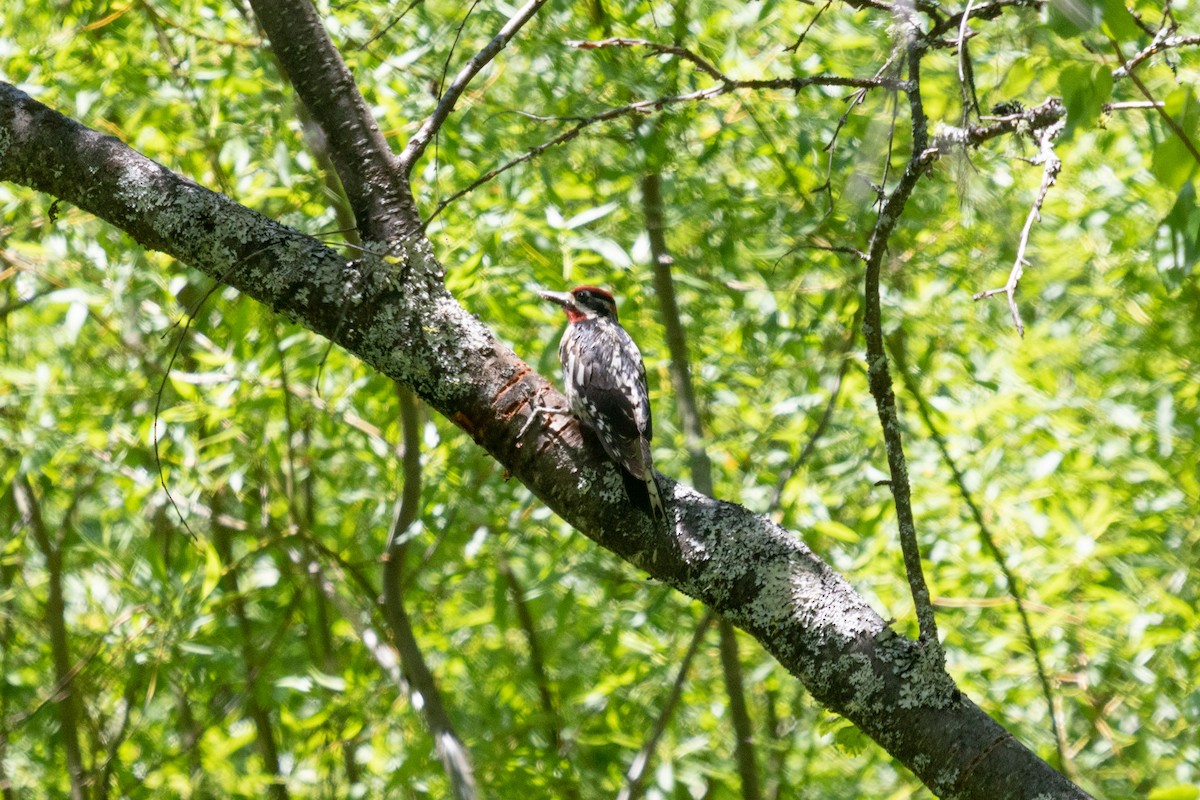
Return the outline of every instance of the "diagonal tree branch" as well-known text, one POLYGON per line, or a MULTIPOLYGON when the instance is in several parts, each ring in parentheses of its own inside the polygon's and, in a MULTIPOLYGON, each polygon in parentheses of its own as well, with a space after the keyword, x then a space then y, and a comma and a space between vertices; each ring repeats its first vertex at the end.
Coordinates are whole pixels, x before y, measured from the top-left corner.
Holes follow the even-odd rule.
POLYGON ((270 41, 272 49, 300 98, 325 134, 330 156, 341 179, 364 241, 389 242, 416 231, 394 230, 399 221, 412 216, 413 203, 408 183, 343 60, 328 36, 314 4, 305 0, 249 0, 270 41))
POLYGON ((440 99, 434 111, 408 143, 399 157, 399 166, 405 176, 409 176, 416 162, 453 111, 454 107, 469 84, 481 70, 489 64, 548 0, 530 0, 525 5, 518 9, 492 40, 469 60, 456 76, 440 99))
MULTIPOLYGON (((450 296, 440 279, 442 269, 423 236, 402 241, 397 251, 409 278, 399 286, 381 258, 348 263, 320 243, 177 176, 121 144, 60 115, 0 81, 0 178, 48 193, 91 211, 149 247, 166 252, 334 341, 370 365, 415 390, 432 407, 467 432, 515 477, 584 534, 661 581, 699 600, 753 636, 826 707, 848 718, 937 793, 969 798, 1087 797, 961 694, 940 668, 931 668, 924 648, 892 632, 861 596, 802 543, 799 535, 735 505, 706 497, 660 476, 673 517, 661 531, 624 502, 617 468, 582 443, 574 421, 516 439, 536 396, 565 403, 548 384, 450 296), (361 279, 363 266, 378 268, 372 280, 361 279), (352 293, 343 291, 347 274, 354 278, 352 293)), ((930 161, 923 156, 906 170, 905 185, 913 184, 930 161)), ((415 215, 399 223, 419 226, 415 215)))

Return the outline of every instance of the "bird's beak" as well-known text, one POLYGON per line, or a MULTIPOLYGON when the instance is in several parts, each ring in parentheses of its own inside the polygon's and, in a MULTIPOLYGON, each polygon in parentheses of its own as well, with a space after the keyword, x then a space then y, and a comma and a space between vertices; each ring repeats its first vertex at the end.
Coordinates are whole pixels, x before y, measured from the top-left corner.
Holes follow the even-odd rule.
POLYGON ((538 294, 544 300, 552 302, 565 308, 574 308, 574 299, 570 293, 564 292, 539 291, 538 294))

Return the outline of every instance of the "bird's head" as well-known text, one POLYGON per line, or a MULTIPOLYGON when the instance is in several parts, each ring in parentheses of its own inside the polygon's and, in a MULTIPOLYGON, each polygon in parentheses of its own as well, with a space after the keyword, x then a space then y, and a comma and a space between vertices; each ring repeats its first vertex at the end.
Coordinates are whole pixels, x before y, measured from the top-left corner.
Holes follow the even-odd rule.
POLYGON ((616 305, 613 295, 606 290, 593 286, 579 286, 568 292, 554 292, 542 291, 538 294, 545 300, 555 303, 563 307, 570 322, 575 323, 586 319, 605 318, 615 321, 618 319, 616 305))

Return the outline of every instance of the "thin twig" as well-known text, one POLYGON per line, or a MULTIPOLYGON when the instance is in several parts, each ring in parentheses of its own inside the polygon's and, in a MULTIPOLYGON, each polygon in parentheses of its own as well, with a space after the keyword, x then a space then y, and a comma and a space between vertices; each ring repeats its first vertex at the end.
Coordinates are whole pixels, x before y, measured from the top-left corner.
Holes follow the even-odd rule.
POLYGON ((954 14, 935 24, 924 36, 924 42, 931 43, 949 32, 960 28, 964 16, 969 16, 981 20, 991 20, 1000 15, 1006 8, 1015 7, 1024 7, 1038 10, 1044 4, 1044 0, 993 0, 993 2, 976 5, 958 14, 954 14))
POLYGON ((978 103, 974 101, 975 96, 973 76, 973 70, 969 57, 967 44, 969 31, 968 26, 974 0, 968 0, 966 7, 963 12, 958 31, 958 48, 959 52, 958 65, 958 73, 962 95, 963 107, 963 119, 964 125, 969 119, 970 111, 973 107, 978 115, 978 103))
POLYGON ((691 62, 711 77, 732 89, 777 90, 798 90, 816 85, 850 87, 864 89, 880 87, 901 91, 909 91, 908 82, 883 77, 879 74, 871 78, 859 78, 830 75, 769 79, 736 79, 724 73, 701 56, 677 45, 667 45, 646 40, 614 37, 608 39, 592 41, 567 41, 569 46, 584 50, 618 47, 646 47, 656 53, 674 55, 691 62))
POLYGON ((1124 59, 1119 43, 1111 37, 1109 41, 1117 56, 1125 68, 1125 73, 1135 85, 1148 102, 1155 103, 1154 108, 1167 126, 1180 140, 1196 162, 1200 165, 1200 150, 1190 136, 1177 121, 1166 110, 1164 105, 1157 104, 1150 90, 1124 59))
POLYGON ((967 486, 966 479, 950 453, 945 437, 934 423, 928 402, 920 390, 910 370, 906 369, 901 356, 893 347, 893 353, 905 387, 916 402, 918 412, 952 474, 955 484, 977 527, 984 545, 1004 576, 1010 594, 1014 600, 1025 638, 1031 653, 1047 708, 1056 744, 1059 765, 1071 778, 1074 771, 1068 755, 1068 745, 1063 727, 1060 721, 1052 685, 1044 664, 1040 646, 1033 632, 1020 583, 1003 556, 978 504, 967 486))
MULTIPOLYGON (((868 380, 882 428, 890 475, 889 485, 893 495, 897 516, 900 542, 906 574, 914 602, 922 642, 940 666, 944 659, 937 633, 936 620, 923 570, 911 502, 911 492, 898 415, 883 340, 880 288, 882 265, 889 239, 915 186, 937 156, 937 150, 927 148, 928 136, 927 123, 919 91, 909 92, 913 153, 897 185, 883 202, 871 235, 864 281, 864 332, 867 348, 868 380)), ((920 51, 915 29, 908 31, 907 54, 909 82, 915 88, 920 86, 920 51)))
POLYGON ((788 52, 797 53, 812 29, 820 19, 823 14, 832 4, 833 0, 826 0, 825 4, 819 9, 803 30, 795 43, 788 47, 784 48, 784 52, 788 52))
POLYGON ((398 161, 401 171, 406 175, 410 174, 413 166, 452 112, 458 100, 475 76, 500 53, 516 34, 548 0, 530 0, 515 13, 490 42, 470 59, 447 88, 434 111, 408 143, 400 155, 398 161))
POLYGON ((365 49, 379 39, 385 35, 411 11, 425 0, 412 0, 401 13, 395 16, 385 25, 359 46, 359 49, 365 49))
POLYGON ((1150 101, 1124 101, 1112 102, 1104 104, 1103 109, 1105 113, 1110 113, 1115 111, 1130 110, 1141 110, 1161 108, 1166 105, 1161 101, 1148 100, 1150 101))
POLYGON ((1188 46, 1200 46, 1200 35, 1177 36, 1173 34, 1175 28, 1165 28, 1158 37, 1142 50, 1131 57, 1119 67, 1113 71, 1113 78, 1120 78, 1127 77, 1136 67, 1149 58, 1161 52, 1188 46))
POLYGON ((807 461, 815 451, 817 443, 827 429, 837 405, 846 374, 851 363, 849 354, 856 338, 859 324, 858 311, 848 329, 843 348, 839 356, 840 363, 834 384, 830 391, 824 412, 808 439, 797 458, 782 471, 777 480, 768 507, 772 511, 780 507, 786 485, 807 461))
POLYGON ((1004 286, 975 294, 972 299, 978 300, 1001 294, 1006 296, 1013 321, 1019 335, 1024 336, 1024 327, 1019 308, 1015 300, 1015 296, 1027 262, 1025 255, 1033 222, 1040 220, 1040 212, 1048 192, 1054 184, 1063 164, 1053 149, 1053 140, 1065 124, 1065 119, 1038 132, 1039 154, 1032 162, 1043 164, 1043 175, 1041 185, 1028 214, 1019 239, 1015 260, 1007 282, 1004 286))
POLYGON ((616 37, 611 37, 606 39, 589 41, 583 40, 567 40, 566 45, 582 50, 601 49, 615 47, 645 47, 659 54, 676 56, 691 62, 707 74, 720 82, 726 82, 731 79, 704 58, 679 45, 666 45, 643 39, 616 37))
POLYGON ((879 87, 908 90, 908 83, 888 78, 859 78, 823 75, 774 81, 731 81, 687 93, 637 101, 622 106, 614 107, 587 117, 568 119, 577 120, 575 125, 561 134, 534 147, 506 163, 494 168, 440 202, 425 222, 426 226, 452 203, 509 170, 535 158, 547 150, 575 139, 588 127, 620 118, 642 114, 651 114, 668 106, 684 103, 707 100, 742 89, 783 89, 796 91, 802 88, 814 86, 854 87, 863 90, 879 87))

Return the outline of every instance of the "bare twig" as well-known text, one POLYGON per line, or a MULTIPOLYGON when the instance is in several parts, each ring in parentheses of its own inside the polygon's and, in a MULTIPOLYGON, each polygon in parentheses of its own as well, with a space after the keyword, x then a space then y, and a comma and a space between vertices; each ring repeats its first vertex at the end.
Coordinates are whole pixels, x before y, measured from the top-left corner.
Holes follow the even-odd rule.
POLYGON ((1132 81, 1146 100, 1153 104, 1154 108, 1167 126, 1180 140, 1196 162, 1200 165, 1200 150, 1190 136, 1183 128, 1166 110, 1164 105, 1157 103, 1149 89, 1124 58, 1119 44, 1115 39, 1109 38, 1110 43, 1117 56, 1118 60, 1122 62, 1126 76, 1132 81))
POLYGON ((927 402, 911 372, 903 363, 903 355, 892 348, 904 386, 916 402, 918 412, 952 474, 955 484, 977 527, 984 545, 1003 574, 1010 594, 1014 600, 1025 638, 1032 655, 1053 731, 1060 768, 1067 771, 1069 778, 1074 771, 1068 755, 1068 745, 1063 727, 1059 718, 1061 710, 1056 702, 1050 679, 1044 665, 1040 645, 1032 630, 1020 582, 1009 567, 973 495, 967 487, 966 479, 951 455, 945 438, 934 422, 927 402))
POLYGON ((836 76, 810 76, 812 77, 763 81, 730 81, 691 92, 637 101, 621 106, 611 108, 588 117, 571 117, 577 123, 566 131, 536 146, 506 163, 494 168, 440 202, 425 222, 426 226, 452 203, 509 170, 532 160, 547 150, 575 139, 586 129, 597 124, 629 116, 651 114, 671 105, 707 100, 742 89, 781 89, 797 91, 802 88, 814 86, 836 86, 855 87, 861 90, 879 87, 908 90, 908 83, 884 77, 860 78, 836 76))
POLYGON ((1194 35, 1180 36, 1174 35, 1174 27, 1163 28, 1158 36, 1150 44, 1127 60, 1119 67, 1113 71, 1113 77, 1118 79, 1126 77, 1143 62, 1158 53, 1189 46, 1200 46, 1200 35, 1194 35))
POLYGON ((411 11, 418 5, 425 1, 423 0, 411 0, 402 12, 394 16, 381 28, 360 45, 360 49, 365 49, 376 41, 383 37, 411 11))
MULTIPOLYGON (((859 317, 860 307, 848 329, 842 349, 839 354, 840 363, 836 377, 823 413, 797 458, 781 472, 776 482, 769 505, 770 510, 778 509, 782 503, 783 493, 787 484, 796 473, 807 461, 815 451, 817 443, 827 429, 837 405, 846 374, 851 363, 849 354, 856 338, 860 321, 859 317)), ((851 248, 829 248, 840 251, 849 250, 860 259, 864 254, 851 248)))
POLYGON ((1160 108, 1165 106, 1162 101, 1147 100, 1149 101, 1122 101, 1106 103, 1102 108, 1107 114, 1115 111, 1132 110, 1142 110, 1160 108))
POLYGON ((1019 239, 1015 260, 1007 282, 1004 286, 975 294, 973 299, 978 300, 1001 294, 1006 296, 1013 321, 1019 335, 1024 336, 1024 327, 1019 308, 1014 298, 1025 266, 1029 263, 1024 259, 1033 222, 1040 220, 1040 211, 1050 188, 1054 185, 1062 166, 1061 161, 1053 150, 1053 140, 1065 124, 1065 118, 1038 132, 1039 154, 1032 163, 1043 165, 1043 175, 1041 185, 1028 214, 1019 239))
POLYGON ((999 16, 1006 8, 1015 7, 1024 7, 1034 9, 1040 9, 1045 0, 992 0, 994 1, 977 5, 971 4, 971 8, 957 14, 953 14, 935 24, 923 37, 923 43, 934 43, 938 38, 961 27, 963 18, 967 16, 980 20, 990 20, 999 16))
POLYGON ((796 41, 791 46, 784 48, 784 52, 789 52, 796 53, 803 44, 811 30, 820 19, 823 14, 832 4, 833 0, 827 0, 824 4, 816 13, 806 26, 796 41))
POLYGON ((791 90, 795 91, 815 85, 846 87, 865 89, 880 87, 901 91, 909 91, 908 82, 885 77, 879 74, 871 78, 861 78, 830 75, 819 75, 800 78, 756 79, 735 79, 724 73, 701 56, 677 45, 666 45, 646 40, 614 37, 609 39, 593 41, 568 41, 568 45, 585 50, 615 47, 645 47, 656 53, 678 56, 694 64, 708 75, 727 87, 726 92, 736 89, 769 90, 791 90))
POLYGON ((509 20, 489 43, 471 58, 456 76, 439 101, 434 111, 408 143, 398 158, 400 169, 406 175, 410 174, 414 165, 453 110, 457 102, 474 77, 497 56, 523 26, 524 26, 548 0, 528 0, 509 20))
POLYGON ((614 37, 592 41, 570 40, 565 43, 569 46, 584 50, 600 49, 616 47, 645 47, 658 54, 677 56, 692 63, 708 75, 721 82, 727 82, 731 79, 724 74, 707 60, 681 46, 656 43, 645 39, 614 37))
POLYGON ((969 24, 970 15, 974 4, 974 0, 968 0, 966 7, 963 11, 958 31, 958 72, 963 104, 963 119, 964 125, 968 120, 972 109, 978 114, 978 104, 975 98, 975 92, 972 65, 970 61, 968 48, 969 24))

